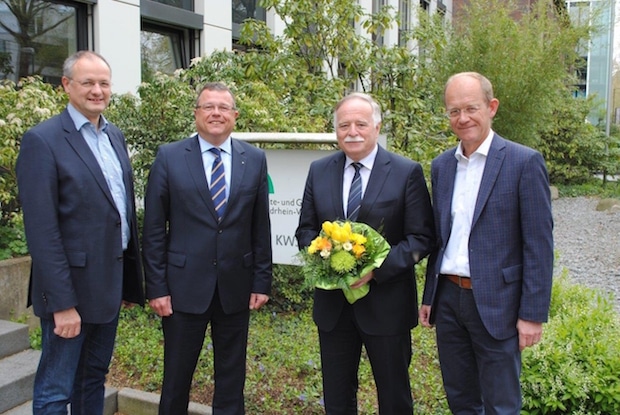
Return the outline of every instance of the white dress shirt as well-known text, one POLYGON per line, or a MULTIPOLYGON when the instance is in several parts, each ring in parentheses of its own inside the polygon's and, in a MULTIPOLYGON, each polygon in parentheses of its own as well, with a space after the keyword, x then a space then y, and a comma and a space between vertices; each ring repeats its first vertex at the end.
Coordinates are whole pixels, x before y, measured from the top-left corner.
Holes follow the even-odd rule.
MULTIPOLYGON (((347 156, 346 157, 343 178, 343 209, 346 218, 348 207, 348 199, 353 178, 355 173, 355 168, 351 165, 355 162, 347 156)), ((362 201, 375 160, 378 149, 377 144, 372 152, 367 156, 358 162, 363 166, 360 170, 360 174, 362 186, 362 201)))
POLYGON ((454 155, 458 161, 451 206, 451 233, 443 257, 440 273, 467 277, 471 277, 469 261, 469 240, 474 212, 487 157, 494 134, 491 129, 489 134, 478 148, 469 158, 464 156, 460 142, 454 155))

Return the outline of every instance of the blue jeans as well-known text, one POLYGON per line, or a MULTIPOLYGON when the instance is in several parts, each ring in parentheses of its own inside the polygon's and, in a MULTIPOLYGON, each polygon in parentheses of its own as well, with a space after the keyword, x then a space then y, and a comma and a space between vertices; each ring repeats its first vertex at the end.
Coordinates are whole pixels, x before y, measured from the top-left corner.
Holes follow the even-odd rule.
POLYGON ((94 324, 82 323, 81 332, 76 338, 66 339, 57 336, 53 331, 55 326, 53 320, 41 319, 42 337, 42 353, 34 383, 33 410, 33 415, 67 415, 67 406, 70 402, 72 415, 101 415, 103 411, 105 379, 113 351, 118 321, 118 315, 113 321, 103 324, 94 324))

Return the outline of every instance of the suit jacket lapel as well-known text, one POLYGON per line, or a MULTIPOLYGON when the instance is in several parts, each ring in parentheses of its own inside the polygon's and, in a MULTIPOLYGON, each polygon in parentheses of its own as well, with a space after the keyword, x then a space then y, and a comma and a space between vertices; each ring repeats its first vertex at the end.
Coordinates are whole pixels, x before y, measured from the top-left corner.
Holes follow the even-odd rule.
POLYGON ((195 135, 188 140, 186 150, 186 162, 197 191, 200 196, 216 221, 218 220, 217 214, 213 203, 205 174, 201 150, 200 148, 198 135, 195 135))
POLYGON ((505 144, 502 138, 495 134, 489 150, 478 194, 472 222, 472 228, 474 227, 486 203, 493 188, 502 166, 505 156, 504 150, 505 144))
POLYGON ((343 206, 343 177, 344 173, 345 157, 344 153, 340 150, 337 157, 334 157, 329 167, 334 171, 328 175, 330 179, 329 187, 331 191, 330 199, 332 200, 334 213, 334 218, 341 218, 342 220, 346 219, 343 206))
MULTIPOLYGON (((110 139, 111 144, 115 152, 120 163, 123 174, 123 179, 127 200, 129 201, 133 192, 133 178, 131 172, 131 164, 124 146, 121 137, 114 132, 112 132, 108 128, 107 134, 110 139)), ((133 205, 132 203, 127 203, 127 209, 129 216, 133 215, 132 209, 133 205)))
POLYGON ((230 186, 227 206, 234 206, 235 203, 239 196, 239 191, 246 169, 247 158, 245 154, 245 151, 241 145, 235 139, 231 139, 232 157, 230 186))
POLYGON ((377 200, 391 169, 389 154, 379 146, 371 173, 362 199, 358 218, 362 219, 366 217, 367 213, 371 211, 374 204, 377 200))
POLYGON ((79 157, 83 162, 94 177, 101 190, 114 208, 117 208, 100 166, 90 148, 81 134, 75 127, 75 125, 66 109, 61 115, 62 124, 66 134, 65 138, 68 143, 74 150, 79 157))
POLYGON ((451 207, 454 188, 457 165, 457 160, 455 157, 456 147, 451 152, 451 154, 447 157, 447 161, 437 167, 441 171, 437 176, 438 183, 433 188, 433 193, 438 205, 439 205, 437 210, 441 213, 440 221, 442 233, 441 237, 443 241, 447 241, 450 235, 451 225, 451 207))

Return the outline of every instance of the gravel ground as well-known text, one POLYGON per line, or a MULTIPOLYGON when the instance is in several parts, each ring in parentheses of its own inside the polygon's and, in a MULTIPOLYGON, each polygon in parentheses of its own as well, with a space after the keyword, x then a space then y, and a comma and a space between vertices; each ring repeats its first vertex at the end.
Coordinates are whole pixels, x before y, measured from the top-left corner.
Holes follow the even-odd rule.
POLYGON ((567 268, 572 281, 591 287, 601 289, 614 295, 616 308, 620 312, 620 213, 600 212, 596 210, 598 198, 575 197, 577 198, 561 198, 553 201, 552 205, 554 222, 554 237, 555 249, 559 256, 556 260, 555 267, 557 272, 563 268, 567 268))

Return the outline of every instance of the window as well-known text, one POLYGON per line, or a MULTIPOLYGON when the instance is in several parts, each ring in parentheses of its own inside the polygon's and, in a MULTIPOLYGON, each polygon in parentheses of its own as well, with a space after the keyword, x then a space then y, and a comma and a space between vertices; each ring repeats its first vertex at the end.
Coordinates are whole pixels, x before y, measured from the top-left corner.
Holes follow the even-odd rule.
POLYGON ((399 34, 399 46, 403 47, 407 45, 407 36, 410 30, 411 26, 410 0, 400 0, 399 11, 400 15, 399 34))
POLYGON ((430 0, 420 0, 420 6, 427 14, 430 13, 430 0))
POLYGON ((199 32, 202 28, 203 22, 203 16, 187 9, 190 5, 193 10, 193 0, 177 0, 163 1, 141 0, 140 9, 142 19, 141 28, 141 53, 142 81, 147 81, 157 72, 172 74, 176 69, 187 68, 199 49, 199 32))
POLYGON ((155 2, 171 6, 190 11, 194 11, 194 7, 193 0, 152 0, 155 1, 155 2))
POLYGON ((187 52, 183 46, 189 43, 186 40, 187 34, 182 30, 177 30, 143 23, 141 34, 141 52, 142 74, 142 80, 146 81, 152 77, 156 72, 171 74, 177 69, 187 67, 189 63, 187 57, 187 52))
POLYGON ((246 47, 238 43, 239 37, 240 39, 241 26, 246 19, 254 19, 264 21, 266 21, 266 12, 265 8, 258 6, 259 0, 232 0, 232 31, 233 49, 241 50, 245 50, 246 47))
POLYGON ((0 79, 9 79, 16 82, 23 77, 33 75, 40 75, 44 81, 54 84, 60 85, 64 60, 70 55, 76 51, 88 48, 87 27, 87 5, 83 3, 72 2, 33 0, 29 1, 11 0, 5 0, 0 3, 0 79))
MULTIPOLYGON (((377 46, 384 46, 384 38, 385 34, 382 28, 377 31, 377 32, 372 34, 372 39, 377 46)), ((386 5, 386 0, 373 0, 372 7, 372 14, 376 14, 382 11, 382 10, 386 5)))

